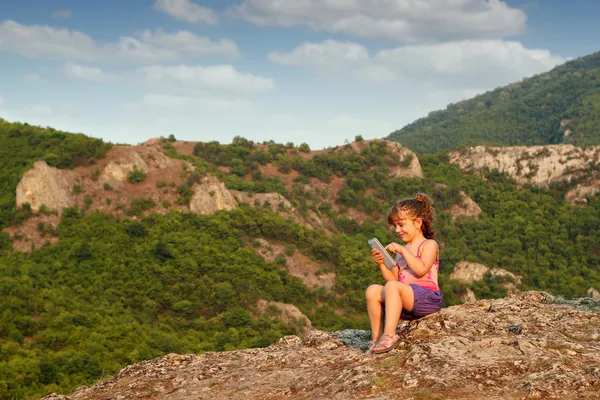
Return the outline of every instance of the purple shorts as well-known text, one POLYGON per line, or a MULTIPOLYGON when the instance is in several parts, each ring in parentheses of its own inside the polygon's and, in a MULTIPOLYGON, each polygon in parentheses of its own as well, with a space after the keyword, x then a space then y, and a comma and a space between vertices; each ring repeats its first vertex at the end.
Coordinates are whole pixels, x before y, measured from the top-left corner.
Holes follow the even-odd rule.
POLYGON ((441 310, 443 301, 443 296, 441 292, 428 289, 416 284, 410 284, 409 286, 413 289, 414 295, 414 301, 413 310, 409 312, 403 309, 400 318, 402 320, 414 320, 439 311, 441 310))

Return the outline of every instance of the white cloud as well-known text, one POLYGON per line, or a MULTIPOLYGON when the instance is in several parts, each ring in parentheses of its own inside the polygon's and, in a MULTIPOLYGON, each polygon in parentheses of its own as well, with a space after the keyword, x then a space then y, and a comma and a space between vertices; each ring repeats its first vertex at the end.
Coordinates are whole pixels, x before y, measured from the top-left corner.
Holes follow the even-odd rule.
POLYGON ((165 67, 165 66, 156 65, 141 68, 138 72, 146 82, 157 84, 164 84, 169 86, 176 85, 187 88, 193 88, 211 90, 218 90, 232 92, 258 92, 270 90, 275 87, 275 82, 271 79, 238 72, 232 65, 200 66, 194 66, 182 65, 165 67))
POLYGON ((471 38, 497 38, 522 33, 526 26, 527 16, 522 10, 508 6, 505 2, 498 0, 312 0, 245 0, 229 9, 230 14, 258 25, 263 25, 291 27, 305 24, 315 30, 371 38, 382 38, 403 42, 416 42, 422 40, 451 40, 471 38))
POLYGON ((159 47, 173 50, 180 53, 191 54, 206 54, 219 55, 231 58, 239 57, 240 53, 238 46, 234 41, 226 39, 221 39, 216 43, 205 37, 200 37, 188 31, 180 31, 173 33, 167 33, 162 30, 158 30, 154 33, 149 30, 144 30, 139 35, 141 40, 146 43, 159 47))
POLYGON ((119 62, 123 61, 138 62, 155 62, 179 60, 188 55, 220 55, 228 57, 234 57, 238 55, 239 51, 236 44, 228 39, 214 42, 206 38, 198 36, 188 31, 180 31, 173 33, 169 33, 159 30, 154 33, 147 30, 140 32, 136 37, 126 36, 120 37, 118 41, 100 44, 87 35, 79 31, 36 25, 23 25, 11 20, 0 22, 0 51, 15 53, 32 58, 52 59, 89 62, 94 61, 119 62))
POLYGON ((465 88, 491 88, 546 71, 567 60, 562 57, 553 55, 550 51, 541 49, 528 49, 518 42, 498 40, 467 40, 434 44, 412 45, 382 50, 371 56, 364 46, 353 43, 328 40, 322 43, 306 43, 287 53, 269 53, 268 58, 275 63, 310 68, 321 71, 336 72, 344 71, 364 80, 374 82, 387 83, 394 80, 404 83, 437 83, 444 86, 461 86, 465 88))
POLYGON ((179 20, 180 20, 192 23, 204 23, 212 25, 217 24, 219 20, 217 14, 209 8, 198 5, 188 0, 157 0, 154 4, 154 8, 163 12, 179 20))
POLYGON ((68 76, 75 78, 97 83, 101 83, 116 79, 116 77, 109 76, 103 72, 100 68, 90 67, 79 64, 68 62, 63 66, 63 72, 68 76))
POLYGON ((161 93, 150 93, 143 96, 140 103, 132 106, 140 108, 139 106, 156 110, 163 111, 167 110, 170 114, 174 111, 178 111, 184 113, 188 113, 192 112, 196 115, 205 113, 220 112, 241 112, 251 110, 254 106, 252 102, 244 99, 222 99, 211 97, 209 98, 203 97, 180 96, 161 93))
POLYGON ((70 19, 72 16, 72 12, 69 10, 56 10, 52 12, 52 17, 58 19, 70 19))
POLYGON ((277 64, 298 66, 312 68, 335 71, 343 70, 369 65, 371 61, 368 49, 360 44, 348 42, 340 42, 332 40, 328 40, 322 43, 305 43, 288 53, 279 53, 273 52, 268 54, 268 59, 277 64))

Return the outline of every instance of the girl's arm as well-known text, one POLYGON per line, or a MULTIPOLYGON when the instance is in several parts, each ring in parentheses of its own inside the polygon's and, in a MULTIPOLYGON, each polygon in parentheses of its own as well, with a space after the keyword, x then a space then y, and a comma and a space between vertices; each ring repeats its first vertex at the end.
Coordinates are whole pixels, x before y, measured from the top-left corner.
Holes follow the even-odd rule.
POLYGON ((398 266, 395 267, 391 270, 386 267, 384 262, 383 257, 376 249, 372 249, 372 253, 373 259, 379 266, 383 277, 386 282, 396 280, 398 280, 398 266))
POLYGON ((436 260, 438 252, 438 247, 437 242, 433 240, 428 240, 423 246, 420 259, 414 255, 406 248, 395 243, 392 243, 385 248, 395 253, 400 253, 405 259, 410 269, 417 275, 421 277, 428 273, 436 260))

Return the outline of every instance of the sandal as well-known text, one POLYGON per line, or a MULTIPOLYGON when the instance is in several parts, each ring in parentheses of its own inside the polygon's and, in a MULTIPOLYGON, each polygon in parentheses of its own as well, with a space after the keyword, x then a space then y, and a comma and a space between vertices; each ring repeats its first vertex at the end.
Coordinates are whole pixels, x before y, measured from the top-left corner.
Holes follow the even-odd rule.
POLYGON ((378 354, 388 352, 396 347, 400 344, 400 336, 397 334, 383 334, 373 349, 373 353, 378 354))
POLYGON ((366 354, 373 354, 373 351, 375 346, 377 342, 376 340, 371 340, 370 342, 369 340, 368 348, 365 353, 366 354))

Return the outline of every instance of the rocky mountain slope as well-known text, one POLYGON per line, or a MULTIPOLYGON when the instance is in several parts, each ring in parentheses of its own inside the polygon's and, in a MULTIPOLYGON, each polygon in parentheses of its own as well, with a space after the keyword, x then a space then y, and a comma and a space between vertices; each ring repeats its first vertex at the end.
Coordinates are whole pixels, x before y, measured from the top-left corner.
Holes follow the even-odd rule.
POLYGON ((400 330, 402 344, 387 354, 372 356, 362 353, 369 333, 346 331, 327 333, 313 329, 305 337, 287 336, 267 348, 214 353, 180 355, 171 354, 124 368, 113 377, 89 387, 82 387, 70 395, 49 394, 44 400, 161 399, 356 399, 576 399, 597 399, 600 392, 600 302, 584 298, 582 304, 595 311, 579 310, 570 305, 551 304, 560 300, 542 292, 524 292, 493 301, 482 301, 446 308, 437 313, 406 325, 400 330))
POLYGON ((430 112, 428 116, 417 120, 390 134, 387 138, 399 142, 420 154, 455 150, 462 146, 486 145, 501 146, 564 144, 573 144, 579 146, 600 145, 600 114, 597 109, 600 105, 600 51, 586 56, 569 61, 547 72, 496 89, 463 101, 448 105, 445 109, 430 112))
MULTIPOLYGON (((152 139, 139 146, 113 146, 104 157, 91 165, 77 167, 71 170, 58 169, 47 165, 46 161, 37 161, 30 170, 25 172, 16 189, 16 208, 26 205, 34 212, 47 211, 28 220, 18 227, 13 226, 6 229, 13 239, 14 247, 22 251, 28 251, 42 245, 47 241, 52 244, 57 242, 50 236, 41 235, 37 227, 40 222, 55 227, 60 219, 48 217, 49 211, 59 215, 64 208, 76 206, 91 211, 97 210, 112 215, 132 215, 131 204, 138 199, 146 199, 143 215, 156 211, 165 213, 172 209, 187 210, 197 214, 212 214, 221 210, 231 210, 237 208, 239 203, 247 203, 253 206, 266 207, 291 219, 317 229, 326 229, 322 216, 317 215, 314 210, 309 210, 301 217, 288 198, 277 192, 259 193, 230 189, 214 173, 224 176, 232 174, 226 167, 224 173, 213 165, 210 171, 203 171, 204 177, 194 173, 196 167, 187 160, 168 158, 162 145, 166 139, 152 139), (190 192, 184 196, 183 191, 190 192)), ((333 149, 335 154, 359 153, 373 143, 380 142, 389 147, 391 156, 398 160, 391 163, 390 173, 395 177, 422 177, 423 173, 417 157, 411 151, 396 143, 376 140, 350 144, 333 149)), ((345 180, 341 177, 329 185, 313 177, 300 186, 302 191, 321 194, 329 201, 334 211, 339 211, 339 206, 335 201, 345 180)), ((271 162, 260 166, 261 179, 274 178, 283 182, 287 190, 292 191, 298 173, 282 173, 271 162)), ((179 155, 190 158, 197 142, 175 142, 168 145, 181 151, 179 155)), ((356 219, 364 221, 369 217, 357 210, 345 210, 356 219)), ((303 158, 307 160, 320 155, 323 151, 303 153, 303 158)), ((256 145, 254 151, 266 151, 266 146, 256 145)))

